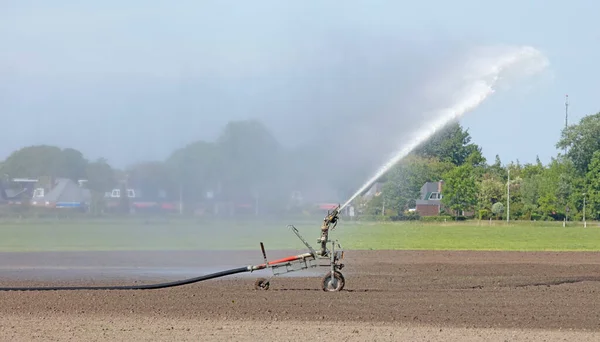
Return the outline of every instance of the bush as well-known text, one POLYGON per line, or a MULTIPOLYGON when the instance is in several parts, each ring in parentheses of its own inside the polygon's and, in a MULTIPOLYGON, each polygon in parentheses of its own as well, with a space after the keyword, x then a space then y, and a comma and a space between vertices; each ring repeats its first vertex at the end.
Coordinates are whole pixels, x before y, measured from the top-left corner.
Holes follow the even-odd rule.
POLYGON ((421 217, 418 212, 414 211, 412 212, 407 211, 400 215, 399 216, 399 220, 412 221, 421 219, 421 217))
POLYGON ((479 210, 479 219, 482 220, 486 220, 490 218, 490 212, 486 209, 481 209, 483 210, 479 210))
POLYGON ((383 222, 392 221, 392 217, 391 216, 373 215, 362 215, 357 218, 360 221, 368 221, 383 222))
POLYGON ((390 220, 393 221, 415 221, 420 219, 420 217, 418 214, 414 214, 410 213, 412 214, 402 214, 390 216, 390 220))
POLYGON ((363 221, 387 222, 392 221, 416 221, 421 219, 420 215, 416 212, 404 212, 404 213, 393 215, 384 215, 386 216, 378 215, 362 215, 358 217, 358 220, 363 221))
POLYGON ((421 221, 428 222, 439 222, 450 221, 454 221, 455 217, 454 217, 447 215, 441 215, 439 216, 427 216, 421 217, 421 221))
POLYGON ((497 202, 492 205, 492 211, 496 216, 496 218, 503 215, 505 210, 504 204, 500 202, 497 202))

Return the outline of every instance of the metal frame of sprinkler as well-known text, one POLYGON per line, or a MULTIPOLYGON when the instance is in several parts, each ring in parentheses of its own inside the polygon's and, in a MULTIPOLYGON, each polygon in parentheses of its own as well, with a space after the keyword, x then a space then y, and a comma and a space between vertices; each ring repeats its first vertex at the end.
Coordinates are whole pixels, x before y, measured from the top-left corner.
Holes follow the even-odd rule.
POLYGON ((269 288, 271 279, 282 274, 318 267, 328 267, 331 269, 321 278, 321 284, 323 291, 331 292, 340 291, 345 287, 345 279, 340 271, 345 266, 340 262, 344 256, 344 252, 338 240, 329 240, 329 231, 334 230, 339 219, 339 214, 340 206, 338 206, 326 216, 321 227, 321 236, 317 241, 320 245, 319 250, 315 250, 300 234, 297 228, 292 225, 287 225, 292 231, 303 243, 308 248, 309 252, 272 261, 268 261, 263 243, 260 244, 265 264, 257 265, 254 270, 266 269, 270 268, 273 273, 271 277, 257 279, 255 283, 255 289, 260 290, 268 290, 269 288), (331 249, 326 248, 329 243, 331 244, 331 249))

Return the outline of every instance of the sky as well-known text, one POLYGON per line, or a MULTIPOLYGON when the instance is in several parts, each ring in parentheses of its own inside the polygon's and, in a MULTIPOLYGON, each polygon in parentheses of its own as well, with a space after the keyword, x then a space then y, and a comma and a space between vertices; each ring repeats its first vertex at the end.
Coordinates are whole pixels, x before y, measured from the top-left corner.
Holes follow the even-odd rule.
POLYGON ((555 146, 565 122, 565 94, 569 94, 569 123, 600 111, 600 104, 594 99, 600 86, 600 30, 594 29, 600 2, 577 0, 564 3, 536 0, 526 2, 513 0, 486 2, 472 0, 403 2, 397 1, 181 1, 54 1, 0 0, 0 118, 3 124, 0 160, 18 148, 39 143, 77 148, 91 159, 104 157, 120 168, 138 161, 164 159, 175 149, 196 140, 214 140, 229 120, 255 118, 264 121, 282 142, 290 146, 318 141, 340 147, 352 144, 364 153, 376 154, 381 146, 388 154, 400 137, 429 119, 418 111, 435 108, 452 82, 444 78, 471 47, 496 45, 531 46, 541 51, 551 63, 544 77, 497 92, 460 121, 491 163, 497 153, 504 161, 534 162, 537 156, 545 163, 558 153, 555 146), (440 86, 435 95, 415 91, 439 82, 440 86))

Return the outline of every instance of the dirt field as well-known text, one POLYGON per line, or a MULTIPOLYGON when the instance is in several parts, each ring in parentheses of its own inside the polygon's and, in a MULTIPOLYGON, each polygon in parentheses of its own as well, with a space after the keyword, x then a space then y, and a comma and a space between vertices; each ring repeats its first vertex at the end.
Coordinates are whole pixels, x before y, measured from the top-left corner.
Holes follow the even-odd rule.
MULTIPOLYGON (((254 291, 253 279, 269 273, 263 272, 161 290, 129 291, 96 291, 0 292, 0 340, 28 340, 99 340, 256 341, 304 341, 308 340, 384 341, 598 341, 600 335, 600 253, 441 252, 419 251, 351 251, 346 253, 346 288, 340 293, 324 293, 319 286, 321 270, 317 273, 299 273, 294 277, 274 278, 268 291, 254 291)), ((118 284, 148 283, 194 276, 229 267, 237 267, 261 262, 260 252, 213 253, 194 252, 132 253, 12 253, 0 255, 0 286, 72 284, 118 284)), ((275 257, 296 253, 280 251, 270 254, 275 257)))

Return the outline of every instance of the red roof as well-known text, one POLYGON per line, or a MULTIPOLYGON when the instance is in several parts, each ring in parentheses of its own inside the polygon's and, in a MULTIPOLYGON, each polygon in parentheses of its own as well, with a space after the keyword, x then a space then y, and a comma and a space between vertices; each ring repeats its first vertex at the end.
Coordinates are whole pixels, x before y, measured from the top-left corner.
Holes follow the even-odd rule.
POLYGON ((319 209, 326 210, 332 210, 339 206, 338 205, 337 203, 323 203, 319 204, 319 209))

